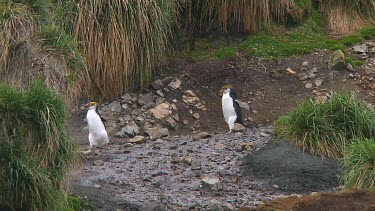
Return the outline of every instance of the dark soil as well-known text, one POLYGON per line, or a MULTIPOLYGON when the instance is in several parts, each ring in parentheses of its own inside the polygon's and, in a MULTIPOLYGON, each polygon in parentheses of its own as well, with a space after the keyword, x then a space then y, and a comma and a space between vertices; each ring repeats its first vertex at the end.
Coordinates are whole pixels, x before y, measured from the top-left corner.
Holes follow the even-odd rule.
POLYGON ((284 141, 277 143, 270 143, 259 151, 249 154, 245 157, 244 168, 244 175, 262 181, 270 187, 278 187, 279 189, 288 193, 307 193, 324 190, 328 190, 339 186, 338 177, 341 174, 340 167, 336 161, 329 159, 322 159, 307 153, 302 152, 289 143, 284 141))

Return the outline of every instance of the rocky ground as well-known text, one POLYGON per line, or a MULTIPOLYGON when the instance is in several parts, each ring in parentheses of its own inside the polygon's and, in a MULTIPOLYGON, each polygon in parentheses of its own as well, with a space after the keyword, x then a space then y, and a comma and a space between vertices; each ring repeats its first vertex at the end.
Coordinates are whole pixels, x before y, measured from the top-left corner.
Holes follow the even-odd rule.
MULTIPOLYGON (((277 118, 290 110, 306 97, 312 97, 319 101, 328 99, 331 93, 343 90, 354 91, 371 106, 374 102, 374 42, 369 41, 348 50, 344 53, 363 60, 366 64, 359 67, 346 66, 341 70, 329 70, 327 62, 333 52, 321 51, 311 54, 270 63, 262 63, 257 58, 239 56, 237 60, 213 61, 194 61, 174 58, 169 60, 168 66, 159 72, 158 78, 140 93, 127 93, 118 100, 101 103, 101 110, 107 121, 107 129, 110 135, 111 143, 109 149, 96 149, 95 154, 83 155, 83 165, 74 175, 72 183, 72 191, 86 199, 101 210, 203 210, 216 207, 222 210, 230 210, 242 207, 252 209, 274 198, 282 198, 291 194, 307 194, 318 191, 334 191, 338 185, 337 176, 340 170, 336 162, 315 157, 299 151, 286 143, 272 144, 272 124, 277 118), (232 82, 240 100, 250 104, 252 111, 243 110, 245 123, 236 133, 226 134, 227 128, 222 115, 220 97, 217 93, 221 86, 232 82), (325 169, 324 173, 313 169, 325 169)), ((84 121, 85 111, 78 110, 78 105, 71 120, 71 133, 82 150, 88 149, 87 128, 84 121)))

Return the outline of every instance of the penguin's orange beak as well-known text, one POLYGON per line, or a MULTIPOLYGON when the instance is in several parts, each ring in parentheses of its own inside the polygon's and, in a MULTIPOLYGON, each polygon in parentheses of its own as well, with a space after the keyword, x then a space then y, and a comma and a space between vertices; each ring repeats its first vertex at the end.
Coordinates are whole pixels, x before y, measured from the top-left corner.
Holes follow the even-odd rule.
POLYGON ((219 91, 219 95, 222 96, 224 91, 225 91, 225 88, 223 88, 219 91))

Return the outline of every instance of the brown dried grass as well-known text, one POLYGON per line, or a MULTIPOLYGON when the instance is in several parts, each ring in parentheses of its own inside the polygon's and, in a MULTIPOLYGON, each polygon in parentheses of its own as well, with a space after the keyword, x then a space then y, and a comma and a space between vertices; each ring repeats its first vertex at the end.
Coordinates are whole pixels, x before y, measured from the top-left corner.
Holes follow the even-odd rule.
POLYGON ((157 64, 163 59, 168 47, 168 39, 171 34, 171 13, 173 13, 173 7, 171 7, 171 1, 165 0, 106 0, 102 1, 94 0, 92 1, 82 1, 78 4, 77 13, 74 22, 75 26, 72 29, 77 39, 83 42, 83 53, 86 60, 86 71, 80 77, 82 87, 88 98, 110 99, 121 96, 125 90, 143 87, 152 77, 152 70, 155 64, 157 64))
POLYGON ((218 26, 221 31, 226 32, 232 27, 241 32, 248 33, 256 33, 262 29, 268 29, 273 21, 284 21, 290 9, 294 5, 293 1, 283 0, 276 1, 268 0, 197 0, 188 2, 187 9, 188 13, 187 18, 189 25, 194 29, 205 30, 209 30, 213 27, 217 27, 218 26))
POLYGON ((372 0, 327 0, 322 2, 321 10, 325 16, 327 27, 330 33, 335 36, 343 36, 348 35, 365 26, 371 23, 374 23, 375 13, 375 2, 372 0))

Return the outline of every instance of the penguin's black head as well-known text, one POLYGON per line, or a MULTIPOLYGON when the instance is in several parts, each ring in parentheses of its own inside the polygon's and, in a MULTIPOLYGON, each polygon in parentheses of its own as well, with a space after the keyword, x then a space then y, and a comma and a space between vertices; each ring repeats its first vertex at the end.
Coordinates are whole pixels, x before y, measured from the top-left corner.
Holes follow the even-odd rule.
POLYGON ((219 95, 222 96, 222 95, 227 93, 231 91, 230 90, 234 87, 230 84, 226 84, 228 85, 224 85, 219 92, 219 95))

